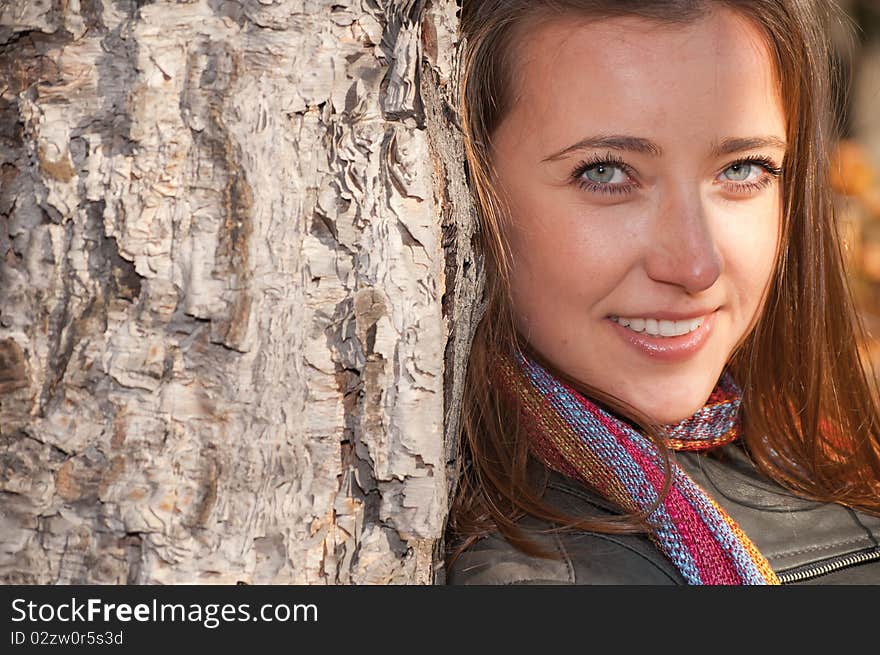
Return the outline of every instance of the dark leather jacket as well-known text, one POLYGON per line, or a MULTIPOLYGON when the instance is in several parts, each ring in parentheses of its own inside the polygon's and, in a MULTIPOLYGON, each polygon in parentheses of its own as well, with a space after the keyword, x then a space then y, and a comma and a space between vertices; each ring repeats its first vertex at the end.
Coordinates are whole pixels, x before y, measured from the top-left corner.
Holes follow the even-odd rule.
MULTIPOLYGON (((736 521, 764 555, 784 584, 880 584, 880 519, 839 505, 802 500, 759 474, 738 445, 732 444, 721 449, 725 458, 720 461, 698 453, 678 453, 675 458, 694 480, 736 521)), ((545 548, 560 554, 558 561, 529 556, 516 549, 498 534, 483 538, 459 556, 447 573, 447 584, 609 584, 622 585, 685 584, 685 579, 645 535, 612 535, 581 531, 529 534, 545 548)), ((552 471, 544 501, 573 515, 608 515, 617 513, 611 505, 583 485, 552 471)), ((542 529, 553 525, 528 516, 518 523, 525 529, 542 529)))

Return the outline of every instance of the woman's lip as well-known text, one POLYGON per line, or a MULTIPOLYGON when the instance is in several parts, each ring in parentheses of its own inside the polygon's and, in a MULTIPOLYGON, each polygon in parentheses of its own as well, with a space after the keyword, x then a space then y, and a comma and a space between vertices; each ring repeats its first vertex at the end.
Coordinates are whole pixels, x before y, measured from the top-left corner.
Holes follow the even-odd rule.
POLYGON ((717 310, 707 316, 698 329, 686 334, 672 337, 653 336, 644 332, 638 333, 631 330, 608 318, 606 320, 620 337, 637 351, 657 361, 672 362, 679 362, 695 355, 707 340, 713 329, 717 310))

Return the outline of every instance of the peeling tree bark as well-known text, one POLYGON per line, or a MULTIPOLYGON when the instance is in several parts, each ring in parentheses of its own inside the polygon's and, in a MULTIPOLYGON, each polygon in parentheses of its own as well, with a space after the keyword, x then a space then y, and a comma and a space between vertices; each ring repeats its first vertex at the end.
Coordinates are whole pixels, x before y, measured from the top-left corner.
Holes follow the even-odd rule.
POLYGON ((189 0, 0 0, 0 576, 4 583, 426 583, 443 581, 439 555, 448 502, 463 370, 475 322, 482 275, 471 249, 473 222, 455 116, 455 1, 189 0))

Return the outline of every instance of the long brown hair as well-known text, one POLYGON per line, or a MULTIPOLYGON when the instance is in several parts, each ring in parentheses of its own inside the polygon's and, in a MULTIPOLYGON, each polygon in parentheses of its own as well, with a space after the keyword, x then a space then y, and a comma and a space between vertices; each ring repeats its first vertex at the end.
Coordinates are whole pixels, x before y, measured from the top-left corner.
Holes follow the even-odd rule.
POLYGON ((573 15, 601 18, 630 15, 668 23, 692 21, 719 3, 750 19, 763 33, 773 57, 785 111, 789 149, 782 173, 782 236, 771 281, 756 325, 732 353, 728 365, 742 389, 743 442, 759 470, 799 495, 821 501, 836 502, 880 515, 880 417, 876 379, 867 372, 858 350, 865 337, 846 278, 830 188, 828 164, 835 133, 831 104, 834 71, 825 29, 837 16, 833 3, 824 0, 462 0, 461 117, 467 158, 468 182, 475 197, 480 229, 479 244, 486 268, 485 313, 478 326, 471 349, 462 406, 458 487, 450 516, 449 535, 453 543, 448 563, 479 537, 495 530, 527 553, 549 557, 515 525, 523 513, 547 519, 562 528, 575 527, 602 532, 644 532, 646 513, 601 519, 567 516, 541 502, 547 472, 530 458, 527 439, 518 422, 519 413, 492 387, 491 372, 495 353, 521 349, 586 395, 642 428, 659 445, 667 463, 671 455, 663 443, 662 427, 624 402, 565 375, 532 350, 515 328, 509 285, 510 259, 505 227, 507 211, 496 188, 490 153, 492 134, 511 106, 516 70, 513 47, 522 32, 546 20, 573 15))

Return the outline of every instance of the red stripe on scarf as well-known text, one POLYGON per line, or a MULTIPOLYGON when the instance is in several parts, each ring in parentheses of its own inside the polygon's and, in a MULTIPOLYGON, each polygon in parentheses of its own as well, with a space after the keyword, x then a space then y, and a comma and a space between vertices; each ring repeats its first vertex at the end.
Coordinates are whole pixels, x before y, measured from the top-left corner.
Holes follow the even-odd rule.
MULTIPOLYGON (((698 513, 676 487, 672 486, 664 501, 663 505, 675 525, 679 526, 679 534, 697 567, 704 584, 740 584, 740 577, 734 566, 725 553, 698 513)), ((629 439, 625 437, 618 440, 641 468, 658 495, 663 485, 663 472, 629 439)))

